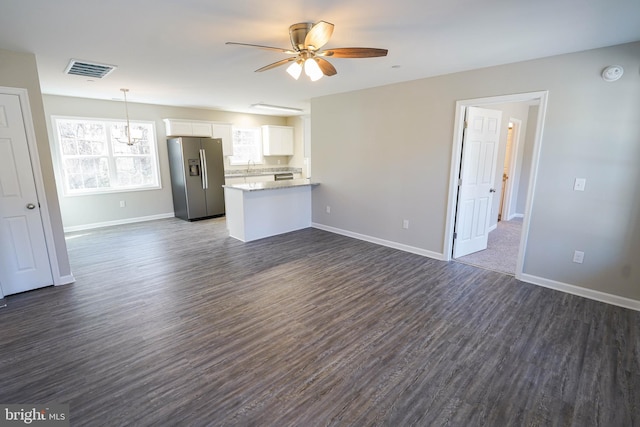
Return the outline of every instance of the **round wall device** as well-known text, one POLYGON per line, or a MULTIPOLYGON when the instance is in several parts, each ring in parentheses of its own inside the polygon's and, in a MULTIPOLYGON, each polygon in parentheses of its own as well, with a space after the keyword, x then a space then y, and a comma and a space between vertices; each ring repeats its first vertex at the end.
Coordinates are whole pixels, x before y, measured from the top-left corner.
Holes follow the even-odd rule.
POLYGON ((605 68, 602 72, 602 79, 608 82, 612 82, 617 80, 623 76, 624 70, 622 66, 616 65, 612 65, 605 68))

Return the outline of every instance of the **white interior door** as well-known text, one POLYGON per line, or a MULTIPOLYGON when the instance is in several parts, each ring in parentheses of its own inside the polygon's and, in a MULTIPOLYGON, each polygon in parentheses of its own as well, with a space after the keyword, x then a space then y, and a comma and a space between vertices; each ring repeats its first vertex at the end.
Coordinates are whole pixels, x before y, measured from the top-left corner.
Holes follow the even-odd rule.
POLYGON ((53 284, 53 280, 33 173, 19 95, 0 94, 0 289, 2 296, 26 291, 53 284))
POLYGON ((457 258, 487 248, 492 200, 495 193, 494 183, 498 150, 502 112, 474 107, 468 107, 466 118, 466 126, 463 138, 463 146, 456 218, 455 225, 455 236, 453 250, 453 257, 457 258))

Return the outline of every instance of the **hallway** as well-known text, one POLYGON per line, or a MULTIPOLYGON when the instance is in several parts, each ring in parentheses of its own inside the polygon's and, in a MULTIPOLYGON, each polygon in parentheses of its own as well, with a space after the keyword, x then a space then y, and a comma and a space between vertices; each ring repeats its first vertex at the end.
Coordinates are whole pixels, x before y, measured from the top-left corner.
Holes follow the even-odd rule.
POLYGON ((522 218, 515 218, 510 221, 499 221, 496 229, 489 233, 487 249, 458 258, 456 260, 463 263, 494 271, 515 275, 522 225, 522 218))

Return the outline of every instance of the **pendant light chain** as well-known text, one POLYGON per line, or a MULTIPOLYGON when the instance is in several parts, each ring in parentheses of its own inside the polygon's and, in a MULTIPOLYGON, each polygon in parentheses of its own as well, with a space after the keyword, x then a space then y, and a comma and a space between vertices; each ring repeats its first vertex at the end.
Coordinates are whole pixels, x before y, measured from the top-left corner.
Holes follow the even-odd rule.
POLYGON ((130 89, 123 88, 119 90, 123 91, 124 97, 125 106, 126 118, 126 125, 125 132, 127 136, 127 145, 131 146, 133 143, 131 140, 131 132, 129 116, 127 97, 127 93, 130 89))

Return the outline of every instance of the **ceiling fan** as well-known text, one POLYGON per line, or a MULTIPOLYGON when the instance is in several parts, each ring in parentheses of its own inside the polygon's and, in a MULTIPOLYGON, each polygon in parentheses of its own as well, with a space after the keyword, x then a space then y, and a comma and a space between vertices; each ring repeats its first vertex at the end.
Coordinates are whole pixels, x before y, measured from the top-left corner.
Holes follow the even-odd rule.
POLYGON ((320 79, 323 75, 332 76, 337 73, 335 67, 323 57, 347 58, 365 58, 387 56, 388 49, 353 47, 319 50, 329 41, 334 29, 334 25, 325 21, 320 21, 316 23, 299 23, 289 26, 289 34, 293 49, 286 49, 260 45, 235 42, 229 42, 225 44, 253 47, 281 52, 294 56, 278 61, 255 70, 257 72, 263 72, 291 62, 286 71, 297 80, 301 73, 303 68, 312 81, 320 79))

